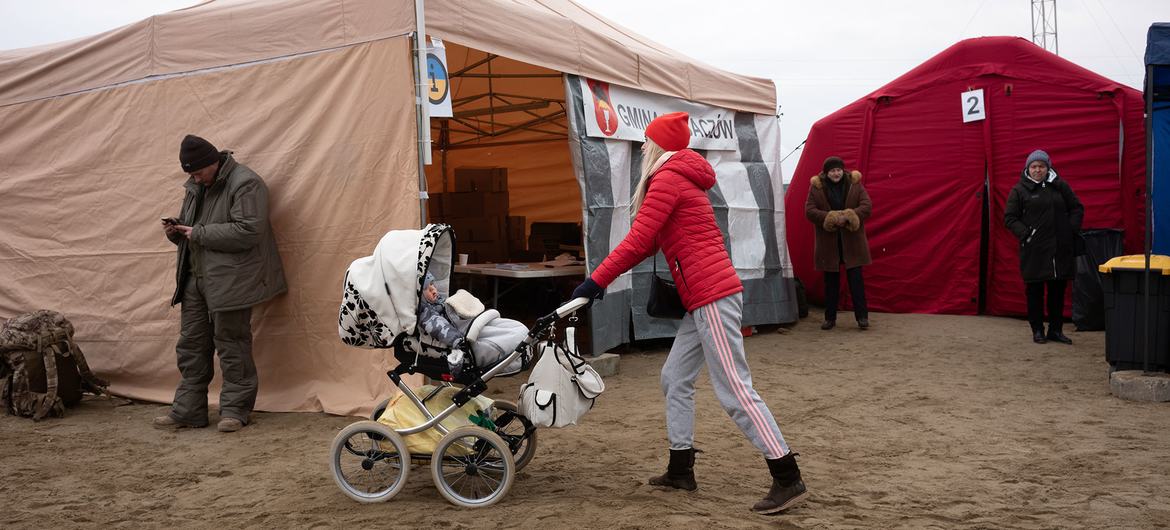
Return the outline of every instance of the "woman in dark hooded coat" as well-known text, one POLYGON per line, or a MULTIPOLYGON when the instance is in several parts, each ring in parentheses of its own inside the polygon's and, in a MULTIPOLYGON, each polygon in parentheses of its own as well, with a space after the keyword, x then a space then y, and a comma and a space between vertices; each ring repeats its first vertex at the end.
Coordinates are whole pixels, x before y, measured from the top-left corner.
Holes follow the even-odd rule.
POLYGON ((1005 224, 1019 240, 1021 273, 1026 286, 1028 319, 1032 329, 1034 343, 1044 343, 1051 340, 1067 344, 1073 343, 1062 331, 1063 321, 1064 297, 1068 281, 1074 277, 1076 270, 1076 245, 1084 215, 1084 207, 1067 182, 1060 178, 1052 167, 1049 155, 1041 150, 1036 150, 1028 156, 1021 180, 1010 190, 1005 210, 1005 224), (1047 309, 1048 332, 1044 333, 1045 305, 1047 309))

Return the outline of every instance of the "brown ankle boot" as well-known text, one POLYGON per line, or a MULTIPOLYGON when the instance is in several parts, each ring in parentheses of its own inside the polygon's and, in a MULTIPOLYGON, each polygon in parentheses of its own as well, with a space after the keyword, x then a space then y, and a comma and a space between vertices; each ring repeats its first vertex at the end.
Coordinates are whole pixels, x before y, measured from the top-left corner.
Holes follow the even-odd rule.
POLYGON ((786 510, 806 498, 808 494, 795 460, 796 453, 791 452, 780 459, 765 459, 773 479, 771 487, 767 495, 751 508, 754 512, 762 514, 774 514, 786 510))
POLYGON ((667 472, 663 475, 654 477, 649 480, 650 485, 694 491, 697 487, 693 471, 695 449, 691 448, 680 450, 670 449, 670 457, 667 472))

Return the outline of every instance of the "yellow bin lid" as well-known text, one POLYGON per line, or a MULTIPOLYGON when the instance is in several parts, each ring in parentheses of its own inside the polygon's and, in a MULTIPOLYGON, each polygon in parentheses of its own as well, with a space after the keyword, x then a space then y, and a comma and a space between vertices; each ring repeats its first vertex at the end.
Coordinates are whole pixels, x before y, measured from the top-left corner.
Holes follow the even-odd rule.
MULTIPOLYGON (((1145 271, 1145 255, 1116 256, 1098 267, 1101 272, 1109 273, 1115 270, 1136 271, 1145 271)), ((1170 256, 1158 255, 1150 255, 1150 267, 1151 271, 1165 275, 1170 275, 1170 256)))

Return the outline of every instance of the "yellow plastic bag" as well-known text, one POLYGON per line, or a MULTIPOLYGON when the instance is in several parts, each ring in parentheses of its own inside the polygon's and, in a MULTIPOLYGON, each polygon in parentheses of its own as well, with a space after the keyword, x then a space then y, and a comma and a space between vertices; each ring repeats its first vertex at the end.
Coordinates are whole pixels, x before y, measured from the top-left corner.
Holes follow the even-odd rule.
MULTIPOLYGON (((377 421, 395 430, 410 428, 425 423, 427 419, 419 408, 401 393, 389 402, 386 409, 377 421)), ((470 418, 482 410, 485 415, 491 415, 493 400, 482 395, 474 398, 439 422, 449 431, 468 425, 474 425, 470 418)), ((411 454, 432 454, 443 436, 437 428, 433 427, 424 431, 403 437, 411 454)), ((454 403, 452 398, 461 389, 454 387, 445 387, 425 404, 432 415, 436 415, 454 403)), ((431 385, 425 385, 412 390, 421 398, 430 394, 436 388, 431 385)), ((451 454, 467 456, 469 449, 457 445, 450 448, 451 454)))

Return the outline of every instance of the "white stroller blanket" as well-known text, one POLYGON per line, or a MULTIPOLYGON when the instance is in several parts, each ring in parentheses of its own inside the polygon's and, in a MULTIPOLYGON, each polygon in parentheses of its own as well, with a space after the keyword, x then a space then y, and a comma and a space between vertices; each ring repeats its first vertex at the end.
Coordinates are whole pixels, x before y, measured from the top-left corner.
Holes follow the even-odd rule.
MULTIPOLYGON (((529 329, 519 321, 498 317, 487 322, 482 328, 478 336, 472 344, 471 349, 477 365, 482 367, 494 364, 514 351, 527 336, 529 329)), ((444 302, 447 307, 447 313, 460 331, 466 335, 475 318, 485 311, 484 305, 473 295, 462 289, 449 297, 444 302)), ((523 358, 518 357, 497 375, 512 375, 522 370, 523 358)))
MULTIPOLYGON (((518 321, 501 317, 491 321, 483 328, 478 337, 472 344, 472 352, 475 357, 477 365, 486 366, 496 362, 513 352, 527 336, 529 330, 524 324, 518 321)), ((497 375, 511 375, 521 371, 523 358, 518 357, 502 369, 497 375)))
MULTIPOLYGON (((481 367, 488 366, 497 362, 513 352, 527 336, 529 330, 523 323, 510 319, 499 317, 489 321, 484 325, 475 341, 470 344, 477 365, 481 367)), ((521 371, 523 358, 518 357, 496 375, 511 375, 521 371)), ((461 332, 466 333, 474 319, 470 318, 464 319, 457 315, 452 315, 455 324, 461 332)))

